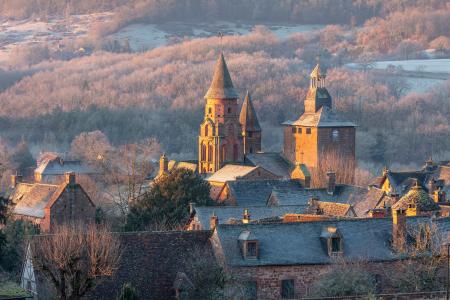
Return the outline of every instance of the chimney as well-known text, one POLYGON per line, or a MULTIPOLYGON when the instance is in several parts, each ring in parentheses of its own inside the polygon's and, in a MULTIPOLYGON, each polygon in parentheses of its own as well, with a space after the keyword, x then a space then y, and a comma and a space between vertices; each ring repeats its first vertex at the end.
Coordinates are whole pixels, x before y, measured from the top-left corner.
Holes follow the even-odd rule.
POLYGON ((382 174, 383 177, 387 176, 388 172, 389 174, 389 170, 386 165, 383 169, 382 174))
POLYGON ((17 174, 15 175, 11 175, 11 187, 14 188, 15 186, 23 181, 23 179, 22 175, 17 175, 17 174))
POLYGON ((195 208, 195 203, 193 202, 189 202, 189 212, 191 216, 194 212, 195 210, 194 206, 195 208))
POLYGON ((164 152, 160 158, 160 163, 159 161, 160 166, 159 167, 159 171, 158 175, 160 176, 168 173, 168 159, 164 152))
POLYGON ((211 215, 210 220, 210 229, 213 230, 217 227, 218 223, 219 223, 218 216, 217 217, 213 211, 212 217, 211 215))
POLYGON ((406 246, 406 210, 404 209, 395 209, 397 210, 392 210, 392 245, 394 250, 398 252, 402 252, 406 250, 405 248, 406 246))
POLYGON ((70 186, 72 186, 76 184, 76 177, 74 172, 66 172, 65 175, 65 183, 69 185, 70 186))
POLYGON ((434 191, 433 195, 433 199, 435 203, 441 203, 446 202, 446 195, 445 191, 440 190, 442 189, 438 189, 434 191))
POLYGON ((328 178, 327 185, 327 193, 331 195, 333 195, 335 191, 336 185, 336 174, 333 172, 327 172, 327 174, 326 174, 328 178))
POLYGON ((434 167, 434 163, 431 157, 425 162, 425 167, 426 171, 433 171, 434 167))
POLYGON ((242 222, 244 224, 248 224, 250 221, 250 215, 248 209, 244 209, 244 212, 242 222))

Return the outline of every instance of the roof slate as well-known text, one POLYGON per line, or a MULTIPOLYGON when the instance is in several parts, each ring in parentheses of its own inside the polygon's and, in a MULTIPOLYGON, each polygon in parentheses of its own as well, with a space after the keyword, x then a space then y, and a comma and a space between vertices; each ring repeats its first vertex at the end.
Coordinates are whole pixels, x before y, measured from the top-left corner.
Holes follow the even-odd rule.
POLYGON ((241 110, 239 120, 242 127, 242 131, 261 131, 261 127, 260 127, 256 112, 255 111, 249 92, 247 91, 241 110))
POLYGON ((204 97, 206 99, 237 99, 238 95, 234 88, 227 66, 223 53, 221 53, 216 63, 213 78, 210 87, 204 97))
POLYGON ((290 171, 292 167, 289 162, 282 157, 280 153, 255 153, 253 154, 246 154, 245 160, 255 166, 260 166, 274 174, 281 177, 285 179, 290 179, 290 171))
POLYGON ((12 195, 12 199, 15 199, 16 204, 13 209, 13 213, 16 214, 35 217, 40 218, 44 218, 45 214, 44 209, 51 200, 53 196, 57 193, 59 189, 59 185, 43 184, 37 183, 33 184, 21 183, 16 186, 15 190, 12 195), (26 187, 25 189, 20 186, 25 185, 26 187))
MULTIPOLYGON (((322 106, 316 113, 303 113, 298 120, 289 124, 296 126, 319 127, 354 127, 356 126, 353 122, 342 119, 339 115, 333 112, 330 108, 326 106, 322 106)), ((283 124, 289 125, 287 122, 283 124)))
POLYGON ((207 179, 208 181, 213 182, 224 182, 236 180, 238 177, 242 177, 257 169, 258 167, 242 165, 239 165, 227 164, 213 174, 209 177, 207 179))

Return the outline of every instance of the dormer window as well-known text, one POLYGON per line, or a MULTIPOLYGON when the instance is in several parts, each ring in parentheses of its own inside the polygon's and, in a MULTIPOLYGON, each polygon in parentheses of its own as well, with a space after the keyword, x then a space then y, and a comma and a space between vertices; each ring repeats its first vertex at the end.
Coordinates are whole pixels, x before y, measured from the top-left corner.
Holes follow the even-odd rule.
POLYGON ((244 259, 258 259, 259 255, 259 242, 256 238, 250 231, 246 230, 241 233, 239 237, 239 242, 241 250, 242 255, 244 259))
POLYGON ((344 254, 343 253, 343 240, 341 235, 337 228, 335 227, 330 226, 323 229, 321 236, 321 238, 325 245, 329 256, 333 257, 344 254))

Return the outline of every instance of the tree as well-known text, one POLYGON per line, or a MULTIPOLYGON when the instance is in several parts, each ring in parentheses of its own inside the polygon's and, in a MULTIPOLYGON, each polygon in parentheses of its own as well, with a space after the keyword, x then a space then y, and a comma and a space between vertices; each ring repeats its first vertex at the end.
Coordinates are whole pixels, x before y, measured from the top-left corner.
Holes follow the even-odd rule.
POLYGON ((117 299, 118 300, 138 300, 140 299, 135 289, 131 284, 132 283, 125 283, 122 287, 121 291, 117 299))
POLYGON ((0 226, 6 224, 6 222, 8 218, 8 211, 9 213, 8 204, 8 199, 3 197, 4 196, 0 196, 0 226))
POLYGON ((119 263, 121 253, 119 240, 103 226, 98 226, 91 224, 84 226, 80 224, 60 225, 53 234, 37 236, 31 240, 31 248, 33 256, 33 263, 34 267, 43 273, 55 289, 57 294, 58 299, 79 299, 83 296, 95 286, 102 276, 112 276, 119 263))
POLYGON ((356 164, 354 160, 350 157, 343 155, 338 152, 334 151, 323 152, 318 167, 314 168, 310 170, 311 174, 311 183, 312 187, 318 187, 316 188, 326 187, 328 181, 327 172, 334 172, 336 175, 336 183, 347 184, 353 184, 356 164))
POLYGON ((210 197, 210 185, 196 173, 187 169, 180 168, 174 170, 170 173, 159 178, 155 181, 149 191, 139 198, 131 205, 127 220, 126 230, 142 230, 149 226, 164 223, 169 227, 174 228, 182 224, 187 221, 189 208, 189 203, 193 202, 199 205, 211 205, 213 202, 210 197))
POLYGON ((317 281, 313 285, 310 297, 311 296, 316 297, 339 297, 343 296, 366 295, 374 294, 376 291, 376 282, 374 277, 366 270, 360 262, 351 263, 342 261, 336 264, 317 281))

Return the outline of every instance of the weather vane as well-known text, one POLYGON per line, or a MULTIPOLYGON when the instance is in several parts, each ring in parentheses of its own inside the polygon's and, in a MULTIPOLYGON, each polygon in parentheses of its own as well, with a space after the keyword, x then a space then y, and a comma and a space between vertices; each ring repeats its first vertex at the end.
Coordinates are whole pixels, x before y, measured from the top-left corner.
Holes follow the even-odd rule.
POLYGON ((220 44, 221 52, 223 52, 223 42, 222 44, 223 37, 223 33, 220 31, 219 30, 218 36, 220 40, 220 44))

